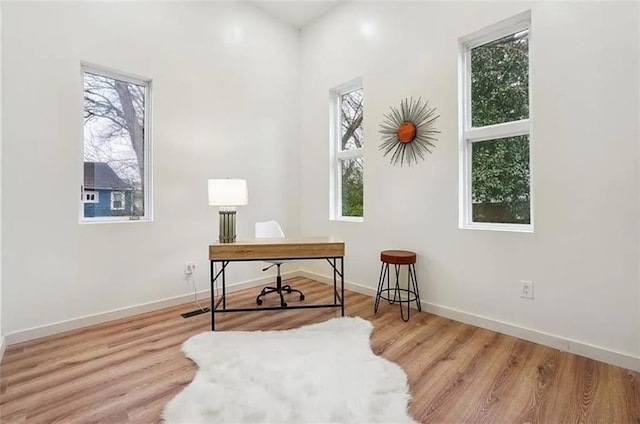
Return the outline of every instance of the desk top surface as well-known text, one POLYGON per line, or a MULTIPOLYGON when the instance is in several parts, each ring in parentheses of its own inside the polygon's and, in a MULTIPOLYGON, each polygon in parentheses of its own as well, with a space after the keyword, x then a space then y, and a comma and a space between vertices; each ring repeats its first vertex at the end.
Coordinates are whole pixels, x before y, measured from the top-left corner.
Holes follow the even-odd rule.
POLYGON ((209 260, 244 260, 312 258, 339 257, 344 256, 344 242, 333 237, 306 237, 304 238, 274 238, 244 239, 231 243, 223 243, 217 242, 209 246, 209 260))

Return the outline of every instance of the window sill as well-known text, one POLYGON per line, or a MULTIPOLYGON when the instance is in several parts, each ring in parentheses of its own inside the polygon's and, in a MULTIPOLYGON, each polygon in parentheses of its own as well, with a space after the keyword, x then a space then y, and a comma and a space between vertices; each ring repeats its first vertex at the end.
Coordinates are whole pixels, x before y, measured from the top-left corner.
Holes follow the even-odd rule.
POLYGON ((350 222, 363 223, 364 221, 363 217, 338 217, 334 218, 331 218, 330 221, 339 222, 350 222))
POLYGON ((116 224, 139 223, 146 223, 153 222, 153 219, 149 217, 144 217, 146 218, 141 217, 140 219, 131 220, 127 218, 125 219, 120 218, 110 219, 100 218, 102 219, 85 219, 81 218, 79 221, 80 224, 87 224, 91 225, 98 224, 116 224))
POLYGON ((510 224, 488 223, 468 223, 466 224, 461 224, 458 228, 465 230, 474 230, 497 231, 509 232, 530 233, 534 233, 534 228, 533 224, 510 224))

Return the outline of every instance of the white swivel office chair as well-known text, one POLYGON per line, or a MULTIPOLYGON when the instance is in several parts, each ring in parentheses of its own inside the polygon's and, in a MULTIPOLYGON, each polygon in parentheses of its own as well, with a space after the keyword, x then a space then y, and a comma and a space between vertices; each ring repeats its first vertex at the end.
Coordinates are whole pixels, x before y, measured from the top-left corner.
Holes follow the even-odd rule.
MULTIPOLYGON (((286 307, 287 305, 282 292, 289 294, 293 292, 299 293, 299 300, 303 301, 305 297, 301 291, 293 289, 289 284, 282 286, 282 280, 280 270, 280 266, 287 261, 281 260, 277 261, 266 261, 272 264, 262 270, 265 271, 276 265, 277 267, 277 272, 276 287, 264 287, 256 299, 257 305, 261 305, 263 301, 261 298, 266 295, 275 292, 279 294, 281 307, 286 307)), ((256 222, 255 227, 255 238, 284 238, 285 236, 278 222, 271 220, 273 221, 261 222, 256 222)))

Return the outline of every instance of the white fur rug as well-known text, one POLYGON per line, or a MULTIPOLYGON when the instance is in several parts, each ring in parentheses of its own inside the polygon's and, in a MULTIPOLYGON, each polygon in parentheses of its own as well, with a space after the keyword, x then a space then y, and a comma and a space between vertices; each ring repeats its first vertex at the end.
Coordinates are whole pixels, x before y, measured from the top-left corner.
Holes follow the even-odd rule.
POLYGON ((371 323, 361 318, 343 317, 297 329, 282 331, 222 331, 201 333, 188 339, 182 346, 183 352, 198 365, 199 370, 191 383, 164 407, 163 418, 168 424, 205 423, 414 423, 407 411, 409 396, 406 375, 398 365, 376 355, 370 349, 369 337, 373 327, 371 323))

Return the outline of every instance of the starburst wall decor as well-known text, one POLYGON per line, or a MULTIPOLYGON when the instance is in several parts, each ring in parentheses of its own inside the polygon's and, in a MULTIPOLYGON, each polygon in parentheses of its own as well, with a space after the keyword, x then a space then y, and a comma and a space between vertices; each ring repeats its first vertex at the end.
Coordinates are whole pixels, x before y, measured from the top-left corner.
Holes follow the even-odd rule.
POLYGON ((435 122, 439 115, 435 115, 436 107, 429 107, 428 101, 423 103, 421 99, 416 100, 412 98, 401 100, 399 109, 390 106, 391 112, 384 115, 385 120, 381 123, 379 132, 382 136, 382 142, 379 146, 379 150, 383 151, 385 156, 392 152, 391 162, 394 166, 399 162, 402 167, 405 162, 410 166, 412 162, 418 163, 418 157, 424 160, 425 153, 431 153, 430 147, 434 147, 433 142, 438 140, 433 136, 441 132, 435 129, 435 122))

